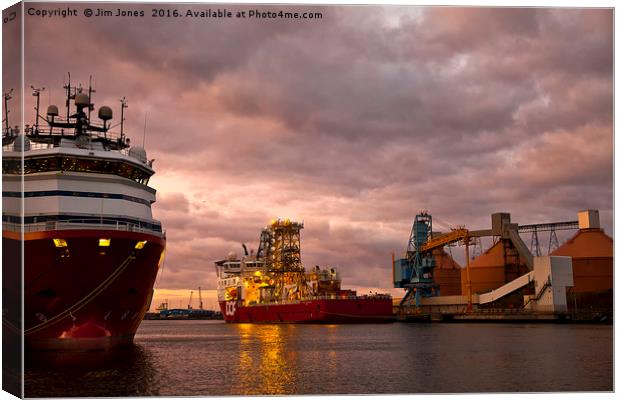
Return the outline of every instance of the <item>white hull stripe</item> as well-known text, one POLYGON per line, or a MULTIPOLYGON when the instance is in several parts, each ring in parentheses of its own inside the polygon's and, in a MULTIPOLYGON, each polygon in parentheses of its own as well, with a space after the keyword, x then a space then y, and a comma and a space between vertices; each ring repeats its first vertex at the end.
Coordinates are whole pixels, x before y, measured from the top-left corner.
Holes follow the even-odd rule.
MULTIPOLYGON (((88 192, 57 190, 52 190, 48 191, 38 191, 24 192, 24 198, 41 197, 61 196, 74 197, 102 198, 111 199, 116 199, 125 200, 150 206, 151 202, 148 200, 132 196, 122 194, 110 193, 88 192)), ((10 197, 17 198, 21 197, 21 192, 17 192, 3 191, 3 197, 10 197)))

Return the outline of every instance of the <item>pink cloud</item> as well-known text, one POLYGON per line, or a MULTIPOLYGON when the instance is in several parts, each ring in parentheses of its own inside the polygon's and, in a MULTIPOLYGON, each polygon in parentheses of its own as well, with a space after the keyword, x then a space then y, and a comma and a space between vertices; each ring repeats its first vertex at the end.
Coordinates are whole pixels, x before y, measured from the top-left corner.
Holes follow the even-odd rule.
MULTIPOLYGON (((27 20, 26 83, 48 87, 43 102, 63 103, 60 87, 67 71, 84 84, 92 73, 98 90, 94 101, 113 106, 118 119, 118 99, 124 95, 130 99, 126 126, 134 143, 142 143, 144 113, 148 114, 146 145, 149 158, 155 158, 156 174, 150 182, 159 191, 154 213, 167 230, 168 250, 159 289, 214 288, 213 261, 240 249, 241 242, 255 248, 260 230, 272 217, 288 217, 306 221, 302 247, 304 264, 339 265, 347 287, 390 287, 390 254, 404 251, 414 214, 425 208, 442 220, 475 228, 488 228, 492 211, 510 211, 517 222, 530 223, 574 219, 579 208, 601 208, 604 225, 609 232, 613 215, 612 158, 612 10, 595 9, 515 9, 379 7, 319 7, 328 18, 310 23, 242 24, 135 21, 75 19, 70 25, 59 20, 27 20)), ((32 110, 31 96, 27 95, 25 110, 32 110)))

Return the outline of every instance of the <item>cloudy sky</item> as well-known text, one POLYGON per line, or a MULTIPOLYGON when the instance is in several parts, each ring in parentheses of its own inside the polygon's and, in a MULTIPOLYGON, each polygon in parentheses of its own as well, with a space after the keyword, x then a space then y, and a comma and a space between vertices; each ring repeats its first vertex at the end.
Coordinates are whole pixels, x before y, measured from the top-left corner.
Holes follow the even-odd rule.
MULTIPOLYGON (((96 104, 109 104, 119 116, 119 97, 128 97, 127 130, 134 143, 141 143, 146 112, 146 149, 157 171, 151 183, 159 192, 153 211, 167 231, 168 248, 165 266, 156 285, 160 296, 174 296, 175 290, 215 289, 213 262, 231 251, 241 252, 241 242, 256 249, 260 229, 275 217, 303 220, 302 255, 305 265, 334 265, 339 267, 346 287, 388 289, 391 285, 391 253, 405 250, 413 217, 421 210, 429 210, 437 221, 477 229, 489 228, 491 212, 506 211, 520 224, 573 220, 580 209, 599 208, 604 228, 611 235, 613 214, 612 55, 613 11, 602 9, 514 9, 387 7, 227 6, 231 12, 254 9, 321 12, 321 20, 152 18, 151 6, 119 4, 99 5, 103 9, 145 10, 145 17, 83 17, 84 6, 70 5, 80 16, 64 18, 25 17, 25 83, 44 87, 43 108, 50 102, 63 105, 62 80, 70 70, 73 80, 87 85, 89 74, 94 78, 96 104)), ((168 9, 204 11, 208 6, 176 4, 168 9)), ((33 3, 26 8, 51 9, 67 6, 33 3)), ((32 109, 31 96, 26 96, 26 118, 32 109)))

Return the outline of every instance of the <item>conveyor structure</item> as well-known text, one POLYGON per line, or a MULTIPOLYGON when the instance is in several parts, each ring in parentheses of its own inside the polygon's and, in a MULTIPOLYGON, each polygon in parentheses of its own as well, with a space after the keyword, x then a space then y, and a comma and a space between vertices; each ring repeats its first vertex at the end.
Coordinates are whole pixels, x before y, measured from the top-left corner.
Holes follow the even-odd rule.
MULTIPOLYGON (((433 250, 442 248, 447 245, 459 243, 465 246, 465 251, 467 275, 467 309, 471 311, 473 300, 469 275, 469 246, 473 238, 488 237, 493 237, 497 240, 505 241, 506 245, 515 249, 520 259, 529 272, 488 293, 476 297, 476 304, 486 304, 499 299, 527 285, 534 280, 534 256, 518 233, 550 231, 554 235, 556 230, 578 228, 578 221, 573 221, 526 225, 520 226, 510 221, 510 213, 498 213, 492 214, 492 228, 488 230, 469 230, 462 226, 457 227, 446 233, 433 236, 432 225, 432 217, 428 212, 424 211, 415 216, 405 257, 393 261, 393 269, 394 287, 406 289, 406 293, 399 306, 411 306, 420 307, 422 299, 440 295, 440 287, 434 280, 435 259, 433 255, 433 250)), ((542 285, 540 290, 545 290, 548 286, 542 285)), ((540 256, 538 250, 536 256, 540 256)))

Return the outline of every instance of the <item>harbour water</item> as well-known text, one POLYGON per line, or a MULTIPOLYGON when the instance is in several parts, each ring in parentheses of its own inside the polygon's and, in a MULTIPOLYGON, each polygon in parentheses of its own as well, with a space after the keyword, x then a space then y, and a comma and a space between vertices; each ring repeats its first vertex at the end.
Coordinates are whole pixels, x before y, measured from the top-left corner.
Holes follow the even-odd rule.
POLYGON ((26 357, 25 390, 26 397, 73 396, 200 396, 278 394, 336 394, 512 392, 583 391, 613 391, 613 329, 611 325, 501 324, 458 323, 450 324, 326 325, 272 325, 226 324, 221 321, 144 321, 139 329, 134 346, 113 352, 73 353, 30 352, 26 357))

